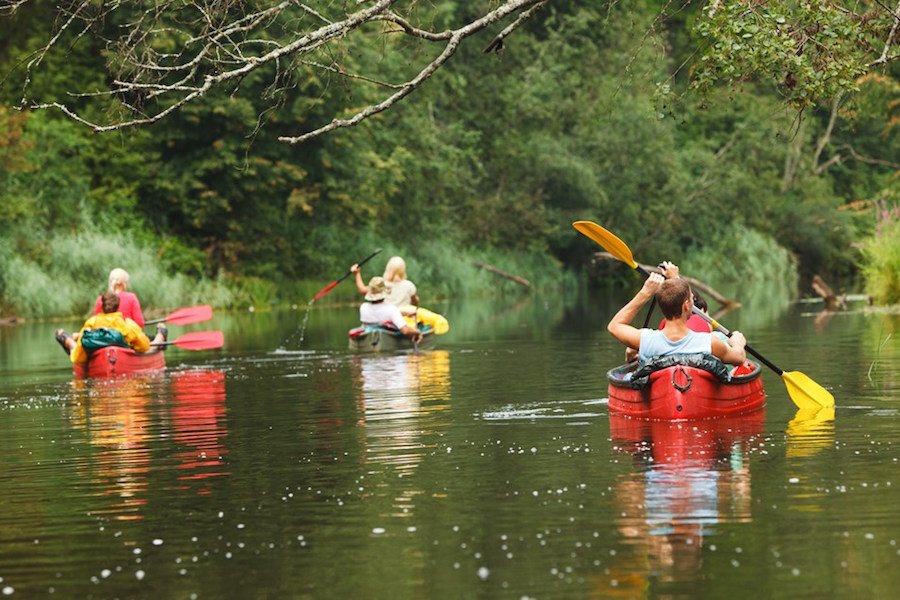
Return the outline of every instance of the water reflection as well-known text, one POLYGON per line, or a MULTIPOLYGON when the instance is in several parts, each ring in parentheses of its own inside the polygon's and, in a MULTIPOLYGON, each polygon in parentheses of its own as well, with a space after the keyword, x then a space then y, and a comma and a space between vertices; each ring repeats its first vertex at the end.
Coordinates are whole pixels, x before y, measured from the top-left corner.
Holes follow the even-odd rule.
MULTIPOLYGON (((428 450, 433 447, 433 435, 447 421, 438 416, 449 408, 450 388, 450 354, 446 351, 387 356, 355 356, 350 366, 357 380, 359 425, 365 439, 365 462, 373 467, 370 473, 394 476, 401 479, 412 476, 428 450)), ((408 514, 414 497, 422 492, 418 489, 404 488, 395 500, 394 507, 408 514)))
POLYGON ((610 414, 611 436, 616 449, 632 456, 638 470, 618 478, 614 486, 618 531, 626 543, 632 546, 634 552, 621 558, 612 572, 617 587, 616 594, 626 596, 646 590, 651 579, 658 583, 675 585, 695 581, 702 565, 702 549, 716 525, 724 523, 749 523, 752 519, 750 457, 764 426, 765 410, 735 418, 683 423, 641 421, 610 414))
POLYGON ((222 458, 227 452, 223 442, 227 432, 225 424, 225 374, 215 370, 189 370, 167 374, 163 373, 141 374, 106 380, 75 380, 69 408, 69 423, 85 432, 88 443, 97 450, 78 466, 97 493, 114 499, 105 512, 117 520, 141 520, 149 491, 148 477, 152 470, 159 471, 165 462, 175 462, 179 490, 195 489, 198 494, 209 494, 208 478, 229 474, 222 467, 222 458), (160 442, 173 439, 177 447, 162 455, 156 451, 160 442))
POLYGON ((789 423, 786 430, 787 436, 786 457, 791 458, 804 458, 812 456, 833 445, 834 441, 834 429, 835 407, 812 407, 798 410, 795 416, 789 423))
POLYGON ((99 450, 81 465, 92 487, 99 490, 100 494, 114 498, 107 512, 117 520, 143 520, 142 507, 146 504, 147 480, 151 459, 149 445, 151 422, 149 408, 154 384, 163 377, 162 372, 107 380, 75 380, 69 419, 74 426, 83 429, 90 444, 99 450))
POLYGON ((227 432, 225 421, 225 373, 217 370, 189 370, 177 372, 172 375, 172 391, 171 416, 175 442, 184 448, 176 454, 181 472, 177 479, 185 482, 183 490, 195 486, 197 494, 209 494, 210 490, 205 479, 230 474, 224 468, 223 457, 228 453, 223 441, 227 432))

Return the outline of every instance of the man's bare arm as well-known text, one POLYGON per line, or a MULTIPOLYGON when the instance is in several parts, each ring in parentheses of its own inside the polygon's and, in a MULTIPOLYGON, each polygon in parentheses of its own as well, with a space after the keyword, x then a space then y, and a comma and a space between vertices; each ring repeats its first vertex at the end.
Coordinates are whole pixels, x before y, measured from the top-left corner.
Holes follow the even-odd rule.
POLYGON ((612 336, 628 347, 639 349, 640 339, 640 330, 630 324, 643 305, 654 296, 657 289, 664 279, 661 275, 654 273, 645 281, 644 285, 631 301, 618 311, 608 324, 608 330, 612 336))
POLYGON ((746 350, 745 352, 746 340, 742 333, 738 331, 733 331, 727 343, 715 337, 712 340, 712 354, 726 363, 737 366, 742 365, 746 360, 746 350))

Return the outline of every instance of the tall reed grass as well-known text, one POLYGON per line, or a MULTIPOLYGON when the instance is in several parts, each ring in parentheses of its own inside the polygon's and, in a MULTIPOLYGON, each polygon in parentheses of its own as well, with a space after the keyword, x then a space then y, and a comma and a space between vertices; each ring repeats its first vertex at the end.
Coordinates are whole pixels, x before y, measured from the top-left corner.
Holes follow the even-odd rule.
MULTIPOLYGON (((352 263, 380 247, 383 251, 362 267, 362 274, 365 284, 373 276, 382 274, 387 261, 393 256, 400 256, 406 261, 408 278, 416 284, 422 305, 428 307, 436 303, 465 298, 492 298, 573 289, 577 286, 576 275, 546 253, 538 251, 524 252, 462 248, 451 240, 426 240, 412 248, 402 246, 385 239, 367 238, 355 241, 354 245, 340 252, 348 258, 324 269, 330 274, 319 281, 300 282, 279 288, 279 298, 300 304, 297 297, 283 295, 301 292, 306 301, 331 281, 345 274, 352 263), (532 286, 528 288, 479 267, 476 263, 488 264, 508 273, 528 280, 532 286)), ((351 277, 319 302, 326 303, 348 303, 361 301, 351 277)))
POLYGON ((223 278, 200 280, 189 279, 183 275, 168 273, 158 260, 155 249, 148 244, 131 239, 121 234, 83 231, 79 233, 59 236, 49 239, 42 255, 31 258, 16 252, 10 243, 0 244, 0 301, 6 312, 29 318, 84 315, 89 312, 97 295, 105 290, 109 271, 115 267, 125 268, 131 275, 130 290, 138 294, 145 309, 170 309, 189 304, 208 303, 219 306, 229 306, 234 297, 223 278))
MULTIPOLYGON (((764 322, 776 316, 796 297, 798 286, 798 272, 795 258, 768 235, 735 224, 722 234, 704 241, 704 245, 688 253, 688 257, 679 266, 683 274, 702 280, 723 294, 742 303, 749 310, 745 311, 752 321, 764 322)), ((709 307, 714 310, 712 302, 709 307)))
POLYGON ((900 303, 900 205, 881 214, 880 221, 873 235, 861 245, 863 258, 861 269, 865 283, 865 291, 875 303, 887 305, 900 303))
MULTIPOLYGON (((82 228, 79 233, 59 235, 47 241, 42 253, 24 253, 7 241, 0 242, 0 308, 3 314, 34 318, 87 315, 97 295, 105 291, 108 272, 115 267, 125 268, 131 275, 130 289, 138 295, 145 310, 165 310, 197 303, 209 303, 219 307, 271 307, 305 303, 322 287, 347 272, 352 261, 381 245, 383 252, 364 267, 364 278, 382 274, 386 262, 393 255, 403 256, 407 263, 408 277, 416 283, 423 306, 453 299, 513 296, 529 292, 523 286, 476 266, 477 262, 488 264, 531 281, 530 292, 553 291, 576 286, 575 275, 543 252, 517 253, 496 250, 460 249, 443 240, 427 242, 413 249, 394 246, 384 240, 368 240, 366 250, 346 249, 347 260, 337 262, 326 278, 301 281, 275 281, 254 277, 196 279, 168 271, 160 260, 152 240, 139 240, 126 235, 82 228)), ((353 280, 349 279, 329 296, 327 302, 360 302, 353 280)))

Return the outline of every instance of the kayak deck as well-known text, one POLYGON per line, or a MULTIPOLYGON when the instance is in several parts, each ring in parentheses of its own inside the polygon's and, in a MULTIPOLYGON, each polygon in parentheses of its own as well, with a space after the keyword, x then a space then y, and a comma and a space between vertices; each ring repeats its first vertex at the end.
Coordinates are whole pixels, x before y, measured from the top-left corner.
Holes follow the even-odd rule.
POLYGON ((421 329, 423 336, 422 341, 415 345, 408 337, 397 331, 378 326, 365 326, 352 329, 348 332, 348 346, 350 350, 359 353, 383 352, 411 350, 426 350, 434 348, 436 343, 434 331, 429 325, 421 329))
POLYGON ((733 377, 727 382, 721 381, 716 375, 704 369, 686 365, 672 365, 650 373, 648 382, 638 390, 625 377, 629 371, 634 372, 635 366, 623 365, 608 372, 609 412, 639 419, 654 420, 691 420, 721 418, 751 413, 764 407, 766 398, 759 364, 749 362, 748 366, 752 368, 749 373, 733 377))
POLYGON ((109 346, 93 351, 87 363, 73 365, 73 370, 76 377, 81 378, 101 378, 140 372, 154 371, 164 369, 166 365, 165 352, 157 352, 150 354, 137 353, 129 348, 114 346, 109 346))

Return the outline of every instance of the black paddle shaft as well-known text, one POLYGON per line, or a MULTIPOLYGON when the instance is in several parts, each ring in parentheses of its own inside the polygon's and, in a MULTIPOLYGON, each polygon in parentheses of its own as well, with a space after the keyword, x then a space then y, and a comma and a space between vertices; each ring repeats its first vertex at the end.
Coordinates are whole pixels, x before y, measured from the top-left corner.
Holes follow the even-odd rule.
MULTIPOLYGON (((692 306, 692 312, 704 319, 707 323, 711 324, 714 328, 728 337, 731 337, 732 332, 716 321, 704 313, 698 308, 696 306, 692 306)), ((749 344, 745 344, 745 351, 752 355, 774 371, 781 377, 784 371, 761 355, 754 349, 749 344)))
MULTIPOLYGON (((726 336, 730 337, 732 332, 704 313, 697 307, 692 305, 692 312, 705 320, 726 336)), ((759 360, 768 367, 774 371, 780 376, 783 374, 783 370, 761 355, 748 344, 745 344, 745 351, 749 353, 759 360)), ((645 277, 649 277, 650 273, 638 264, 635 268, 645 277)), ((654 307, 651 303, 651 309, 648 313, 644 327, 646 328, 649 321, 650 313, 654 307)), ((655 301, 655 295, 653 300, 655 301)))
MULTIPOLYGON (((379 248, 371 254, 356 264, 360 267, 371 259, 378 254, 382 252, 382 249, 379 248)), ((345 275, 338 279, 336 283, 339 283, 348 277, 354 272, 350 271, 345 274, 345 275)))

